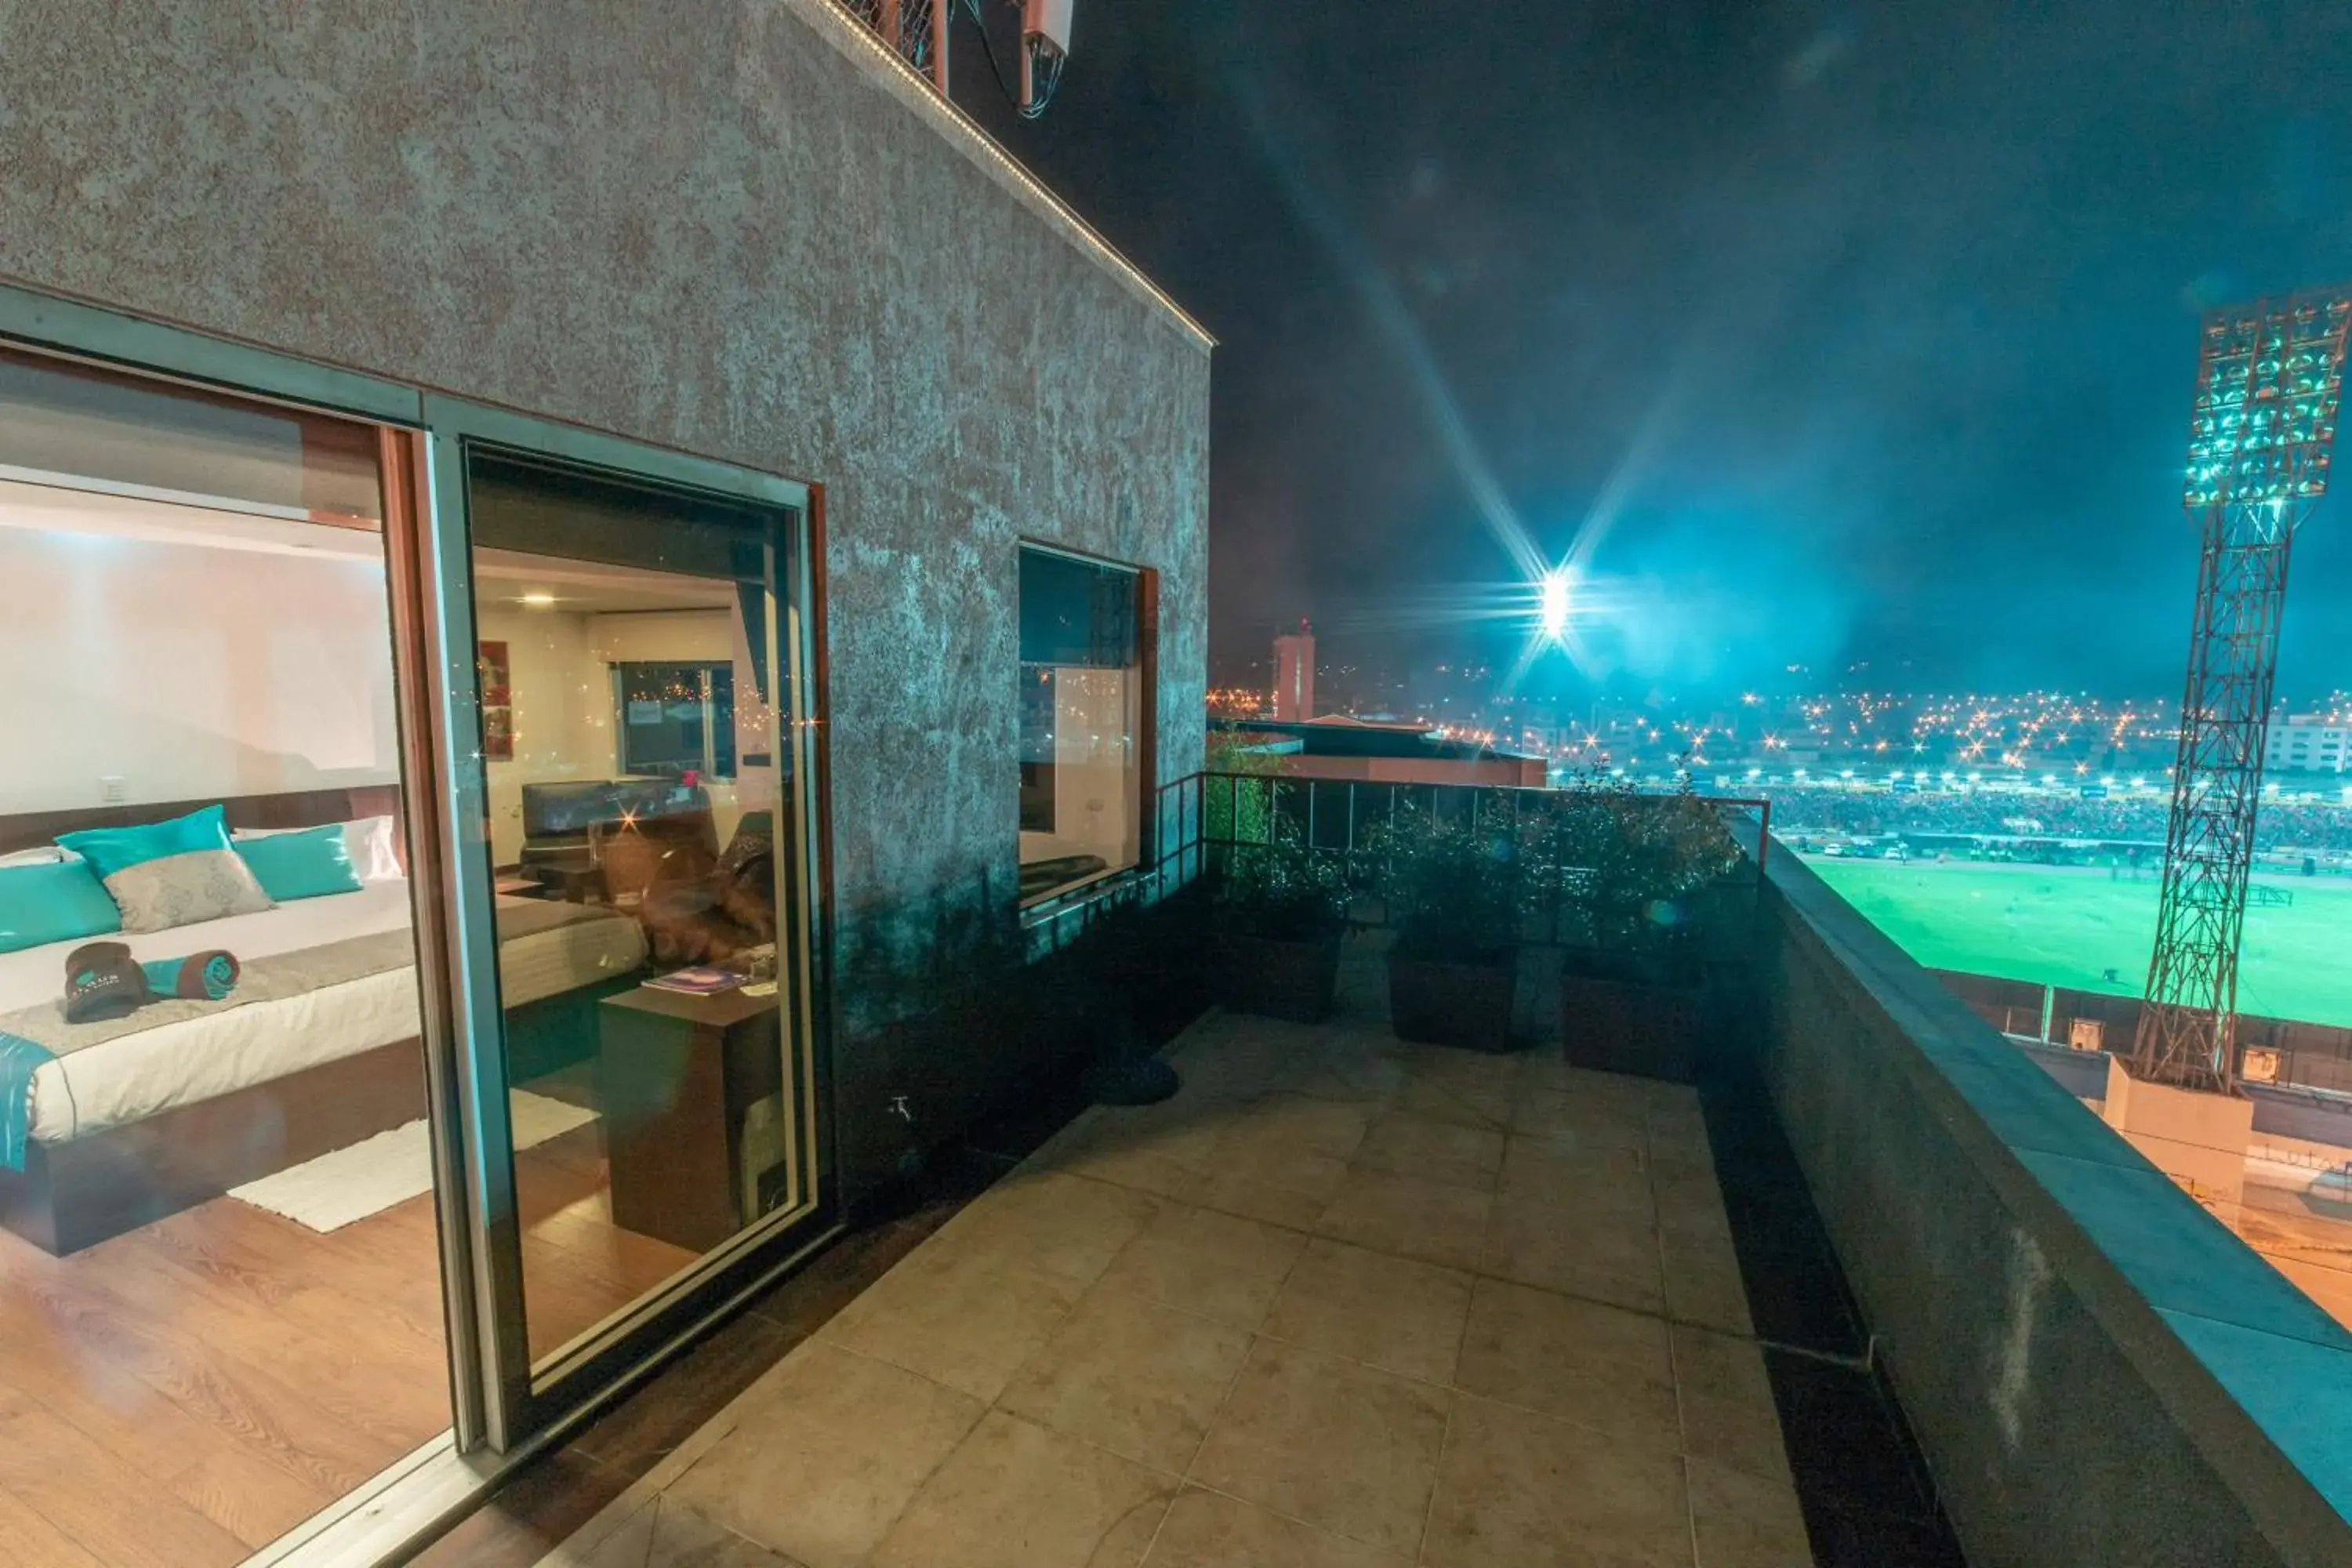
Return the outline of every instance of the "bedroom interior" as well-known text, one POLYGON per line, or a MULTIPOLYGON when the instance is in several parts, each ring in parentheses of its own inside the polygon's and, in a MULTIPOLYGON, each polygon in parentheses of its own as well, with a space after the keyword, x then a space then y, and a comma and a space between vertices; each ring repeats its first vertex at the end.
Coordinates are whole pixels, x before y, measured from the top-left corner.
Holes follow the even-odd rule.
MULTIPOLYGON (((522 1092, 599 1107, 609 1183, 594 1203, 576 1204, 566 1224, 600 1228, 645 1271, 665 1279, 766 1214, 805 1199, 779 1037, 779 991, 793 978, 777 960, 783 856, 777 842, 780 734, 773 520, 754 509, 495 454, 474 454, 467 471, 478 637, 488 648, 482 703, 508 710, 504 734, 485 748, 490 857, 506 887, 630 917, 652 971, 730 965, 756 979, 709 996, 642 986, 643 973, 618 973, 574 993, 569 1010, 524 1016, 508 995, 507 1077, 522 1092)), ((521 1296, 536 1358, 598 1325, 573 1321, 558 1255, 525 1249, 521 1296)))
MULTIPOLYGON (((451 1377, 416 941, 422 920, 410 855, 379 432, 365 426, 0 349, 0 574, 18 608, 0 627, 13 747, 0 776, 0 1490, 33 1489, 100 1560, 236 1563, 451 1426, 451 1377), (133 1519, 109 1506, 128 1489, 160 1500, 133 1519)), ((468 830, 486 839, 520 1317, 534 1385, 589 1353, 661 1289, 767 1214, 807 1204, 809 1083, 785 1050, 792 987, 807 982, 784 889, 797 819, 780 804, 791 666, 772 513, 478 450, 467 473, 483 785, 468 830), (725 989, 701 994, 645 985, 687 965, 734 965, 725 989)))

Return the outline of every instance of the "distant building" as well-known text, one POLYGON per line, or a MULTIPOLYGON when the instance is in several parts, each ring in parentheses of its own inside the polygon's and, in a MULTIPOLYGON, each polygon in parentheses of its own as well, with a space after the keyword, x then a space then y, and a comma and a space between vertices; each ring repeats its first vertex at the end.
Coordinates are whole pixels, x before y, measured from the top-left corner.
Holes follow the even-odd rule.
POLYGON ((1315 717, 1315 642, 1310 625, 1302 618, 1299 632, 1277 637, 1274 644, 1276 668, 1273 708, 1275 719, 1299 722, 1315 717))
POLYGON ((2264 771, 2343 773, 2352 764, 2352 725, 2333 722, 2326 716, 2307 713, 2273 721, 2268 731, 2264 758, 2264 771))
POLYGON ((1475 742, 1437 736, 1430 726, 1412 723, 1375 723, 1339 715, 1304 721, 1242 719, 1233 727, 1266 750, 1286 753, 1291 776, 1384 783, 1442 784, 1541 787, 1548 782, 1545 759, 1503 751, 1475 742))

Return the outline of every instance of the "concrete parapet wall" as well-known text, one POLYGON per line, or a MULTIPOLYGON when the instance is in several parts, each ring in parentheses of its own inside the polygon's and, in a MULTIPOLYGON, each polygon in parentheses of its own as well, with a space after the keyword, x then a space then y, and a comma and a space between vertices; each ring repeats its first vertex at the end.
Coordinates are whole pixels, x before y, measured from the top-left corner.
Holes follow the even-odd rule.
POLYGON ((2021 1051, 2002 1039, 1790 855, 1771 856, 1760 963, 1767 1005, 1758 1049, 1773 1100, 1971 1561, 1981 1568, 2186 1568, 2352 1563, 2352 1338, 2021 1051))

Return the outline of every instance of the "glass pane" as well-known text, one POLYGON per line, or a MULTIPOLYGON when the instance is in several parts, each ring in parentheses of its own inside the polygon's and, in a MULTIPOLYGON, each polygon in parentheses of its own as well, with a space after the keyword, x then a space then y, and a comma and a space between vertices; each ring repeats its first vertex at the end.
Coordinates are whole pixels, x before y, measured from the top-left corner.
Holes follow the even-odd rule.
POLYGON ((615 665, 623 771, 676 776, 695 773, 730 780, 734 776, 733 671, 730 664, 629 662, 615 665))
POLYGON ((381 521, 382 495, 373 428, 348 421, 108 374, 68 362, 0 350, 0 474, 75 486, 156 491, 173 500, 213 500, 238 510, 263 509, 321 521, 381 521))
POLYGON ((785 868, 794 862, 795 820, 782 810, 792 696, 780 689, 782 514, 479 451, 469 456, 469 494, 489 817, 528 1339, 534 1365, 542 1365, 765 1214, 802 1203, 797 1093, 785 1066, 796 964, 777 958, 791 943, 785 868))
POLYGON ((1140 839, 1138 723, 1141 685, 1138 633, 1140 580, 1136 572, 1025 547, 1020 553, 1019 799, 1021 893, 1024 899, 1041 898, 1136 864, 1140 839))
POLYGON ((38 1459, 41 1507, 59 1521, 105 1521, 98 1556, 227 1568, 451 1423, 425 1096, 385 561, 379 531, 189 503, 206 492, 373 507, 375 430, 337 425, 332 449, 368 456, 341 490, 319 491, 305 458, 328 423, 9 356, 0 370, 0 1028, 9 1038, 0 1105, 0 1298, 12 1445, 38 1459), (134 474, 149 493, 108 491, 106 483, 134 474), (272 1466, 299 1453, 299 1482, 272 1466))

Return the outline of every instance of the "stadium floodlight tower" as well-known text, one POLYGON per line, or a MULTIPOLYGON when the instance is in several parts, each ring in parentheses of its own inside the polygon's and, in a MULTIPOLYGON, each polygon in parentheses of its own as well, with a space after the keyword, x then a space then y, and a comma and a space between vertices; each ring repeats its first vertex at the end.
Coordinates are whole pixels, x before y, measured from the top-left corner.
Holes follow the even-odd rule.
POLYGON ((2238 966, 2284 600, 2294 534, 2326 490, 2352 306, 2352 285, 2215 310, 2204 320, 2183 504, 2200 530, 2202 551, 2173 786, 2158 929, 2131 1060, 2134 1076, 2168 1085, 2229 1093, 2237 1083, 2236 1002, 2238 966))

